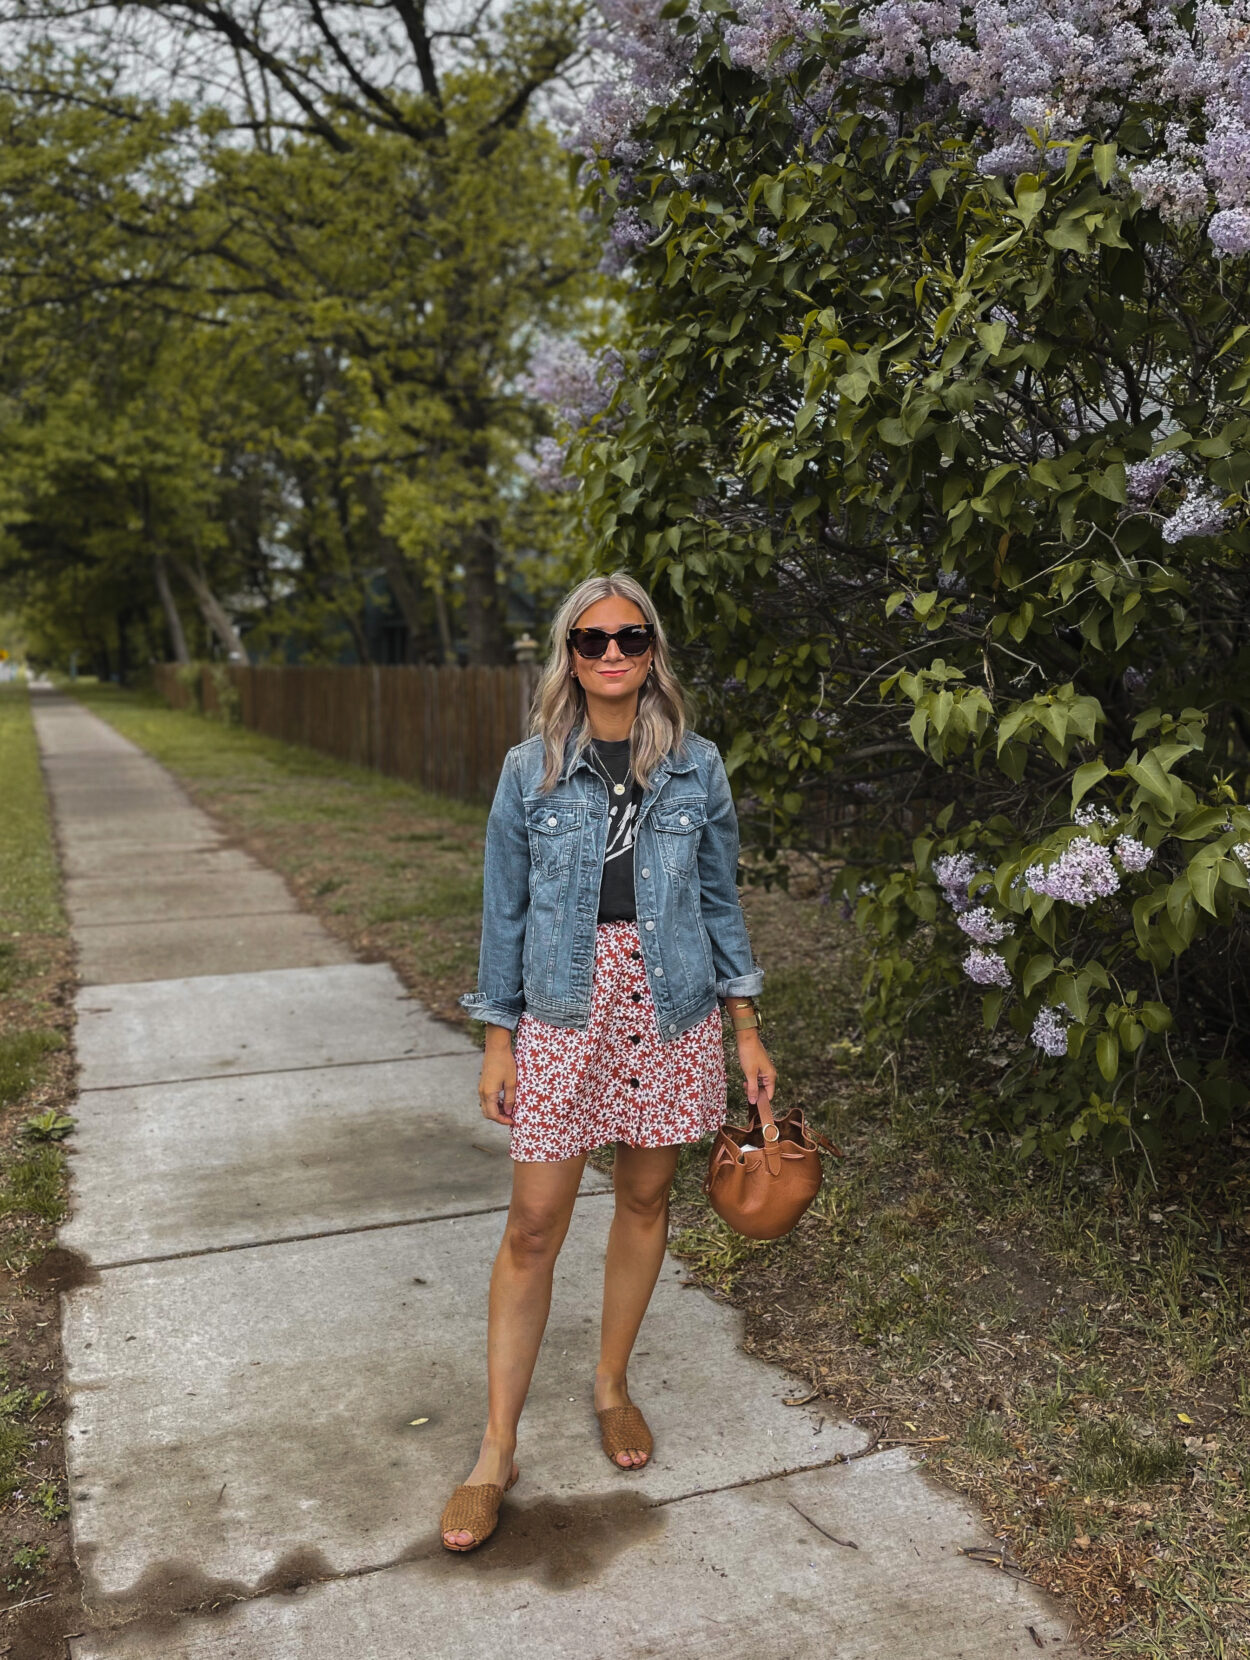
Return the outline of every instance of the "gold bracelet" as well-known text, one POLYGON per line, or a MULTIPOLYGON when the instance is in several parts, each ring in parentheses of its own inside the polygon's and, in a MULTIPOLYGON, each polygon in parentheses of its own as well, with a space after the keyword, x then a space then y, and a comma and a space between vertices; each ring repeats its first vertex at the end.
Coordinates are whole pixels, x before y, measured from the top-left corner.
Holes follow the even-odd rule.
POLYGON ((760 1028, 760 1023, 757 1012, 747 1016, 732 1016, 732 1023, 736 1032, 760 1028))

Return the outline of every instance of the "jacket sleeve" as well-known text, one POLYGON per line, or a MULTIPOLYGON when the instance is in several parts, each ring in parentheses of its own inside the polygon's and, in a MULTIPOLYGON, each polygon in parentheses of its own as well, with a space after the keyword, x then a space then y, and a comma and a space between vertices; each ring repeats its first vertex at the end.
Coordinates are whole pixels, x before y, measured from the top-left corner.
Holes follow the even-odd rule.
POLYGON ((515 1030, 524 1007, 523 976, 524 941, 529 902, 529 845, 521 787, 514 751, 508 751, 487 821, 484 863, 483 910, 477 991, 460 996, 459 1003, 477 1020, 515 1030))
POLYGON ((738 895, 736 880, 739 851, 739 827, 728 778, 721 755, 714 750, 707 793, 707 821, 699 846, 698 860, 702 916, 711 942, 717 997, 755 997, 762 990, 763 972, 754 961, 745 922, 738 895))

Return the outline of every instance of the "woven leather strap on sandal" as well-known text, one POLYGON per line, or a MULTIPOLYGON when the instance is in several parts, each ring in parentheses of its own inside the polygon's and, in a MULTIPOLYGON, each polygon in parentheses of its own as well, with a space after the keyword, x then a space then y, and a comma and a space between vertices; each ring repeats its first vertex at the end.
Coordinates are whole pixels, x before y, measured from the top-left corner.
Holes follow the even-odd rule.
POLYGON ((640 1409, 632 1403, 624 1406, 604 1409, 597 1412, 601 1428, 602 1445, 607 1456, 615 1462, 621 1451, 634 1450, 650 1455, 653 1449, 653 1439, 640 1409))
POLYGON ((476 1545, 483 1543, 495 1529, 505 1488, 495 1484, 463 1484, 454 1491, 444 1509, 440 1523, 442 1533, 466 1531, 472 1534, 476 1545))

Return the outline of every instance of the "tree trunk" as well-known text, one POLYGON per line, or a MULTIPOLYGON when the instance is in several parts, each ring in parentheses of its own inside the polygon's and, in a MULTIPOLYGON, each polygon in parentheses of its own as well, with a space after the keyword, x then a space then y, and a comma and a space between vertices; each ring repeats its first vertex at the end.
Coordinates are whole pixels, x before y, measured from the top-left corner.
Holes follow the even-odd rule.
POLYGON ((379 534, 376 545, 388 586, 404 620, 408 633, 405 661, 415 661, 415 648, 425 631, 419 588, 401 550, 392 538, 379 534))
POLYGON ((170 555, 171 562, 190 588, 209 626, 216 634, 225 649, 228 660, 248 663, 250 659, 241 639, 228 615, 210 587, 197 561, 195 566, 178 555, 170 555))
POLYGON ((469 530, 464 550, 464 586, 469 662, 474 665, 505 664, 511 660, 508 639, 504 625, 504 598, 496 578, 495 542, 490 524, 477 524, 469 530))
POLYGON ((453 643, 445 594, 441 584, 433 587, 433 597, 440 642, 444 663, 452 664, 458 661, 453 643))
POLYGON ((188 665, 191 660, 182 623, 173 594, 164 557, 158 553, 153 556, 155 583, 164 614, 174 660, 180 665, 188 665))

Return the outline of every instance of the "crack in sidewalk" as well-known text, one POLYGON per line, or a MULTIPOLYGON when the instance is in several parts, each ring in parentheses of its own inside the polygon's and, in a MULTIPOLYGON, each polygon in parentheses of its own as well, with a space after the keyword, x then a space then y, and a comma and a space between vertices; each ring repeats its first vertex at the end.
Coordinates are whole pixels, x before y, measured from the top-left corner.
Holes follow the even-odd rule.
MULTIPOLYGON (((480 1061, 480 1050, 457 1050, 424 1053, 419 1055, 407 1053, 388 1057, 338 1061, 327 1061, 304 1066, 261 1068, 249 1071, 152 1078, 111 1084, 85 1085, 79 1091, 80 1096, 108 1093, 120 1090, 157 1088, 186 1083, 213 1082, 347 1068, 421 1062, 432 1059, 476 1057, 480 1061)), ((84 1014, 102 1011, 83 1010, 84 1014)))
MULTIPOLYGON (((507 1202, 463 1210, 332 1228, 171 1252, 87 1264, 90 1271, 99 1273, 145 1265, 260 1249, 290 1244, 400 1228, 423 1226, 432 1223, 507 1212, 509 1206, 507 1202)), ((612 1196, 612 1188, 578 1190, 577 1199, 612 1196)))

